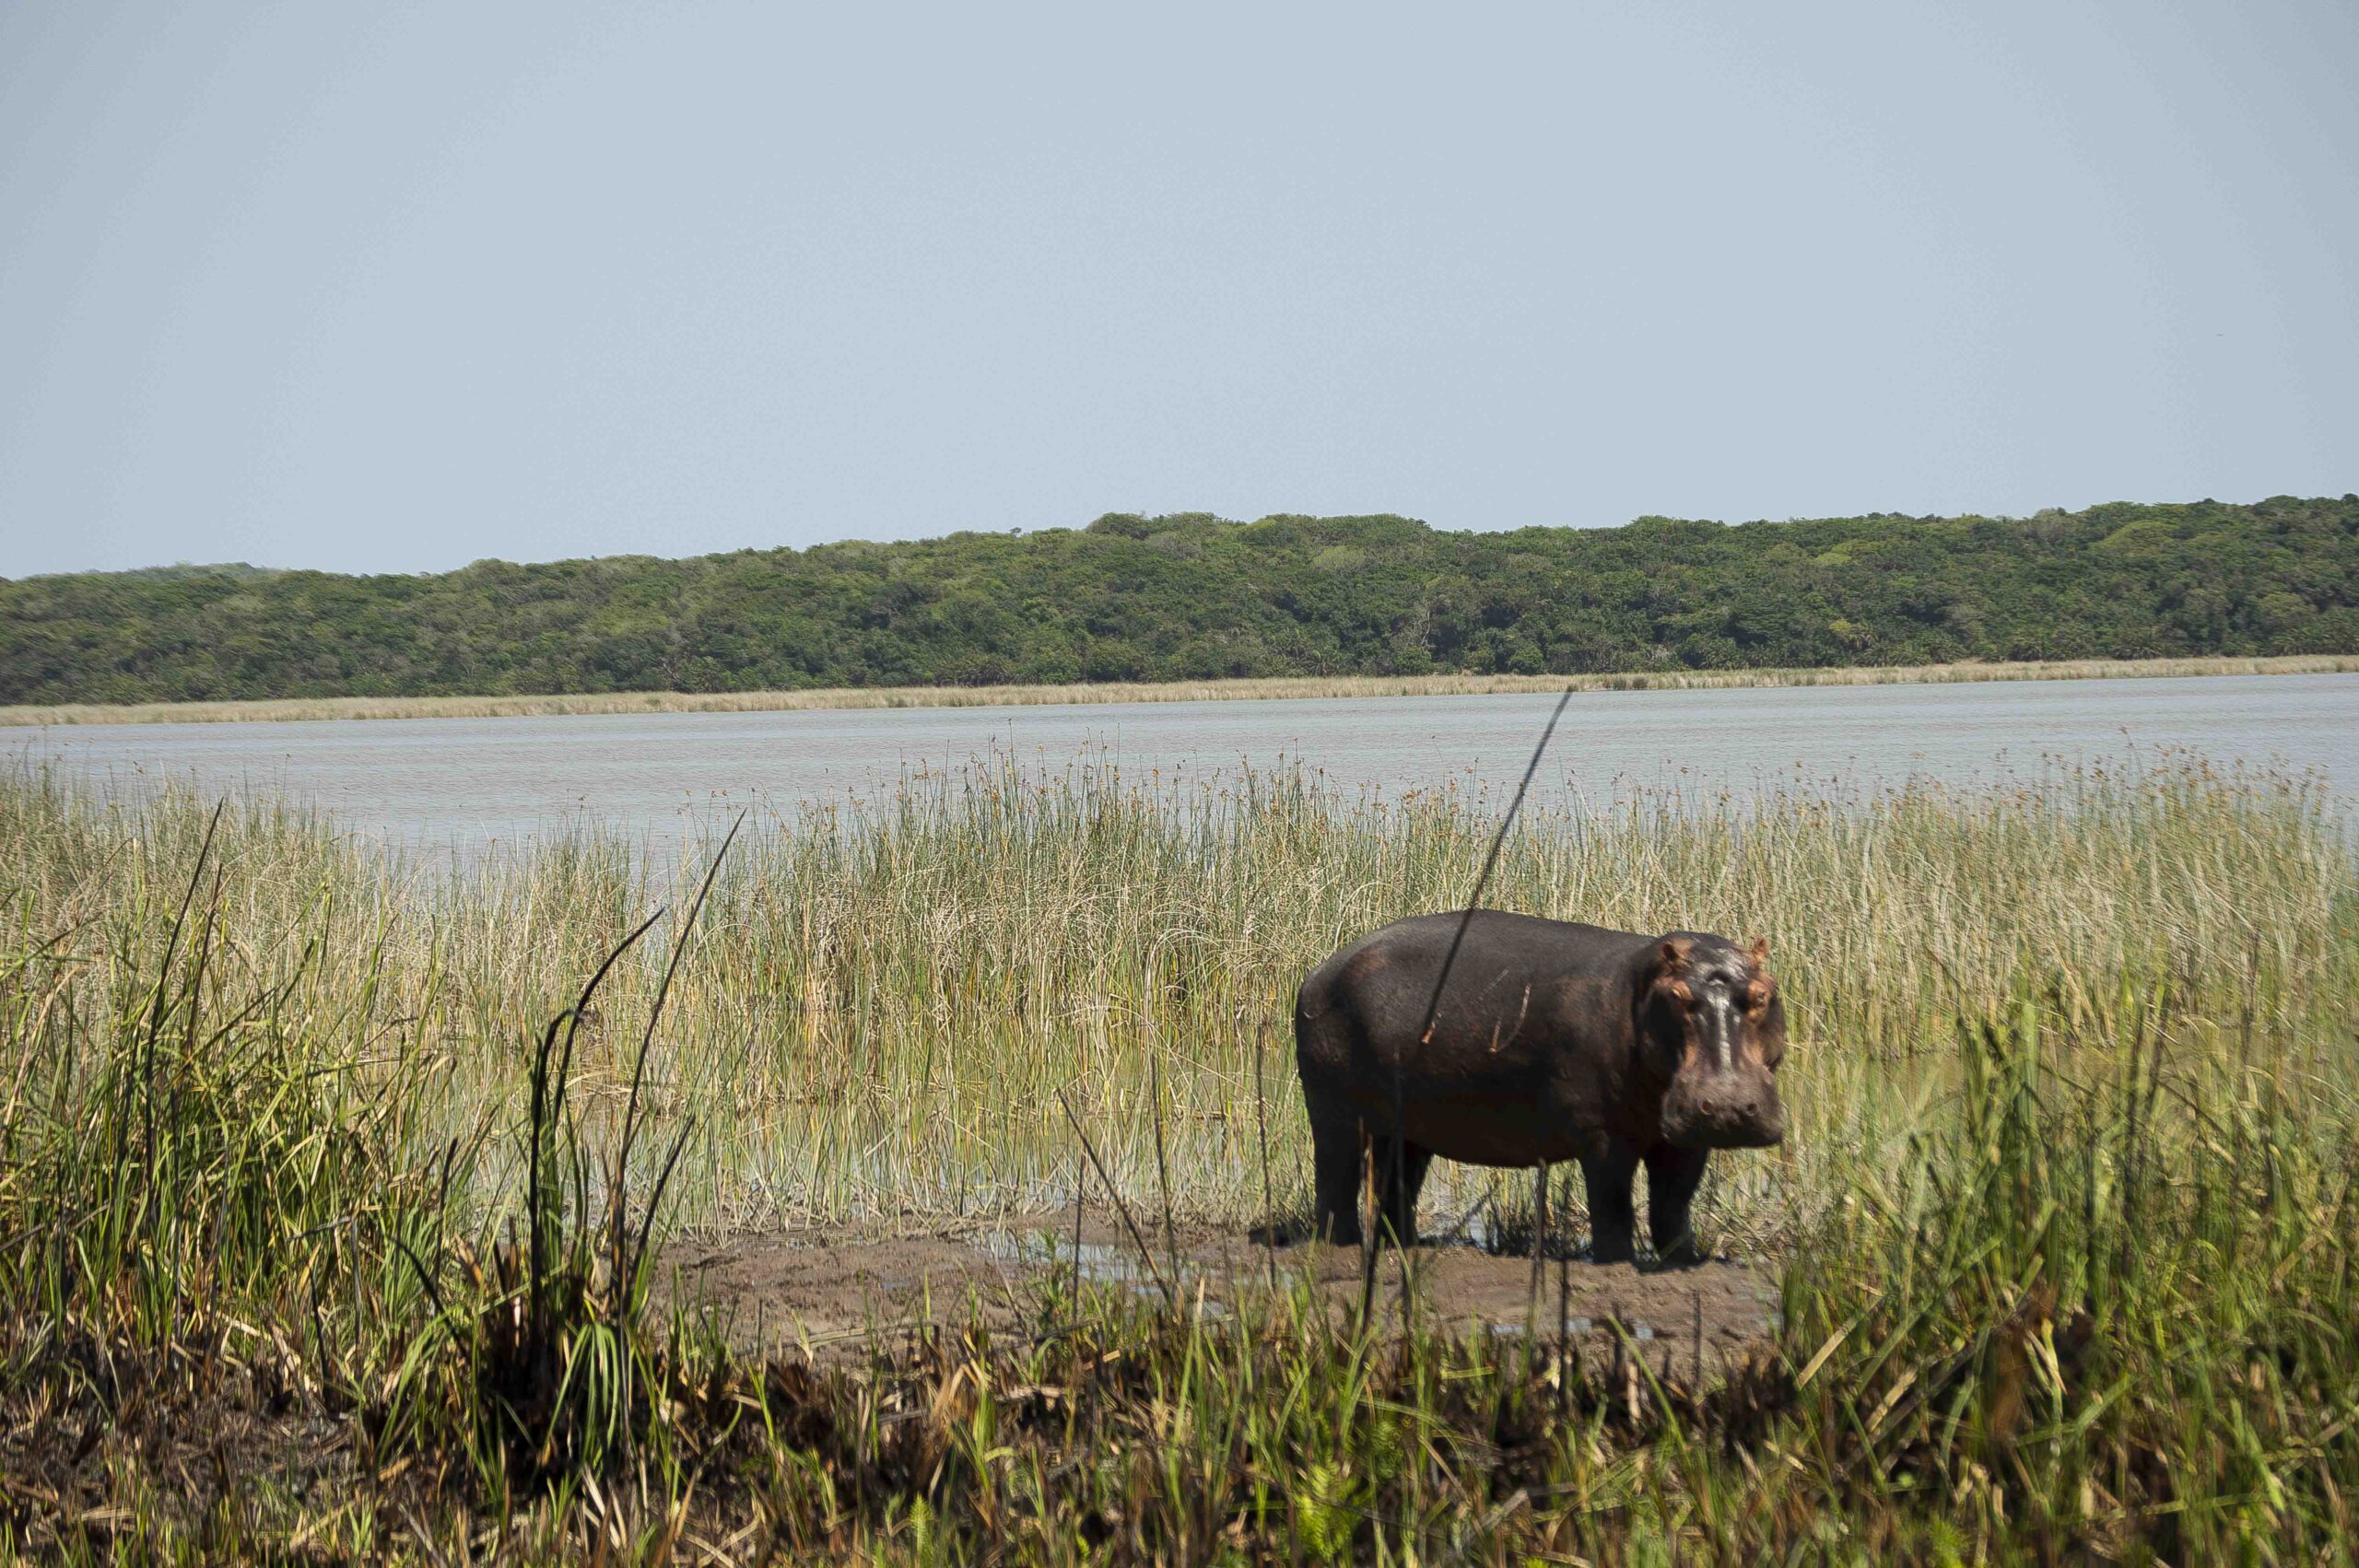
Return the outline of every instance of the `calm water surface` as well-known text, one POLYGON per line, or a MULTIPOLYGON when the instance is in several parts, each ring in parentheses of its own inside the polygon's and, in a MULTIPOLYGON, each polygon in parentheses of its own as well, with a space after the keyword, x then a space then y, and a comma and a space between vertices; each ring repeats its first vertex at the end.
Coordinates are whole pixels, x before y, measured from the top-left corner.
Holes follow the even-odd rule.
MULTIPOLYGON (((0 729, 0 755, 53 759, 89 789, 117 798, 176 778, 206 791, 270 792, 315 803, 348 825, 428 857, 463 860, 593 817, 668 857, 686 834, 747 804, 765 815, 872 790, 917 766, 956 766, 995 752, 1057 766, 1086 754, 1190 779, 1302 761, 1343 790, 1512 786, 1555 698, 1513 696, 876 710, 0 729)), ((2359 674, 1579 694, 1571 700, 1537 788, 1600 799, 1655 787, 1743 798, 1797 783, 1874 787, 1926 778, 1965 784, 2037 777, 2060 766, 2184 747, 2214 760, 2316 771, 2342 802, 2359 801, 2359 674)))

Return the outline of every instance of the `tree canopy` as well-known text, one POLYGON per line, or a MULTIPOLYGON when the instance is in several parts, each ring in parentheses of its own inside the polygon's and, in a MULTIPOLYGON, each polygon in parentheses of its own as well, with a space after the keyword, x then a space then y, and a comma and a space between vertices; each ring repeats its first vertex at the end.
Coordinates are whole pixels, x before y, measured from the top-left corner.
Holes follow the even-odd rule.
POLYGON ((2359 651, 2359 496, 2248 504, 2114 505, 2022 518, 1871 516, 1733 525, 1649 516, 1619 528, 1447 532, 1402 517, 1106 515, 1085 528, 748 551, 677 560, 627 556, 522 565, 489 559, 447 574, 366 576, 207 567, 0 579, 0 702, 44 703, 1022 683, 1439 672, 1532 673, 2359 651))

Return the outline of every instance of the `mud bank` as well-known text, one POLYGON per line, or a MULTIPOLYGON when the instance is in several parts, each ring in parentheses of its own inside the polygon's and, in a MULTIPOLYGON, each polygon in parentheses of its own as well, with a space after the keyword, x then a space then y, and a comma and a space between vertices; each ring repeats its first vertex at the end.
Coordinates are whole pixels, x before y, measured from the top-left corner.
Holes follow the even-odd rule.
MULTIPOLYGON (((1006 1224, 914 1233, 804 1229, 675 1243, 659 1266, 674 1303, 710 1311, 739 1350, 856 1355, 927 1323, 980 1323, 997 1332, 1039 1321, 1042 1286, 1074 1280, 1159 1293, 1166 1280, 1186 1303, 1226 1313, 1247 1293, 1304 1289, 1339 1313, 1356 1312, 1365 1285, 1360 1250, 1311 1243, 1266 1248, 1240 1230, 1183 1229, 1168 1245, 1158 1230, 1149 1232, 1153 1268, 1121 1227, 1086 1220, 1077 1250, 1071 1217, 1040 1216, 1006 1224)), ((1624 1342, 1650 1363, 1723 1364, 1760 1343, 1775 1327, 1775 1271, 1758 1263, 1719 1259, 1690 1269, 1662 1270, 1549 1258, 1541 1261, 1463 1243, 1414 1248, 1406 1271, 1420 1319, 1459 1332, 1526 1333, 1624 1342)), ((1378 1261, 1379 1308, 1393 1322, 1402 1319, 1403 1271, 1399 1256, 1387 1252, 1378 1261)))

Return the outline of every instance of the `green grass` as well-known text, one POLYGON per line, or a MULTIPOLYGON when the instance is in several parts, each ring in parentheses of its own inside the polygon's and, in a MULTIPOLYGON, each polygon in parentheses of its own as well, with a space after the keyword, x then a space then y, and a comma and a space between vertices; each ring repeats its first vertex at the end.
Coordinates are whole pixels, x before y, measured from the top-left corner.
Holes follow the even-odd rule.
POLYGON ((714 1228, 1039 1210, 1069 1201, 1080 1162, 1061 1088, 1126 1194, 1157 1192, 1157 1121, 1183 1217, 1241 1224, 1262 1215, 1254 1062, 1262 1052, 1280 1207, 1300 1205, 1307 1152, 1285 1028, 1294 981, 1338 942, 1397 915, 1461 899, 1499 804, 1451 793, 1345 800, 1295 774, 1189 792, 1097 765, 913 776, 887 797, 741 838, 723 863, 660 1011, 681 921, 668 918, 615 963, 560 1056, 538 1049, 610 952, 659 903, 685 911, 696 890, 594 835, 439 878, 263 803, 92 806, 35 771, 0 784, 0 1554, 693 1554, 695 1541, 923 1561, 1153 1557, 1982 1560, 2025 1556, 2338 1561, 2358 1479, 2359 886, 2341 818, 2306 785, 2168 756, 2003 792, 1800 790, 1755 804, 1665 797, 1532 816, 1509 841, 1488 902, 1629 927, 1766 934, 1791 1007, 1788 1146, 1717 1163, 1702 1221, 1726 1245, 1781 1260, 1782 1328, 1757 1367, 1710 1390, 1605 1361, 1565 1368, 1517 1343, 1371 1340, 1285 1293, 1217 1320, 1120 1295, 1038 1302, 1040 1338, 943 1332, 863 1371, 745 1363, 691 1323, 660 1317, 628 1251, 676 1143, 662 1223, 714 1228))

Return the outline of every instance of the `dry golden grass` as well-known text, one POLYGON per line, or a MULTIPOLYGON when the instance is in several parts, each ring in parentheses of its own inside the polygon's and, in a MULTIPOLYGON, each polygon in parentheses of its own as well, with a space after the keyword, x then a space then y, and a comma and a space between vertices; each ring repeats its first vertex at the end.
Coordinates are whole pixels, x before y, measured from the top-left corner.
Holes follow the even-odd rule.
POLYGON ((311 698, 213 702, 0 707, 0 726, 499 717, 640 713, 1023 706, 1482 695, 1562 691, 1681 690, 1808 685, 1846 685, 2351 673, 2359 670, 2359 654, 2301 656, 1948 663, 1913 666, 1647 672, 1577 675, 1441 674, 1420 676, 1305 677, 1043 685, 920 686, 722 693, 633 692, 599 694, 311 698))

